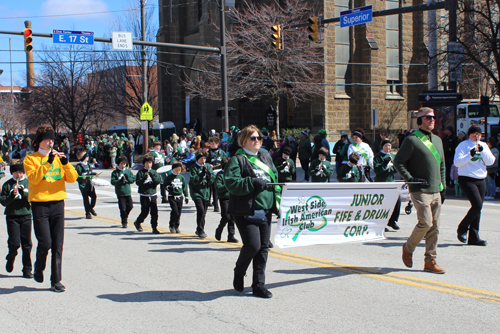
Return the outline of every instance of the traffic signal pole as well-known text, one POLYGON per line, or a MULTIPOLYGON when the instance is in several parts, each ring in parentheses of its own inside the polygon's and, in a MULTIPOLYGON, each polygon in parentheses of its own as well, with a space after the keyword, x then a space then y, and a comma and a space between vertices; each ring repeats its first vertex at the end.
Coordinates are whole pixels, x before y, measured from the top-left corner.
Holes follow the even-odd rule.
MULTIPOLYGON (((148 98, 147 75, 146 52, 146 46, 142 44, 142 50, 141 54, 142 60, 142 80, 143 102, 141 105, 148 102, 148 98)), ((145 1, 141 0, 141 41, 145 41, 145 1)), ((146 121, 147 123, 143 138, 143 150, 144 154, 147 154, 149 141, 148 135, 149 127, 149 121, 146 121)))

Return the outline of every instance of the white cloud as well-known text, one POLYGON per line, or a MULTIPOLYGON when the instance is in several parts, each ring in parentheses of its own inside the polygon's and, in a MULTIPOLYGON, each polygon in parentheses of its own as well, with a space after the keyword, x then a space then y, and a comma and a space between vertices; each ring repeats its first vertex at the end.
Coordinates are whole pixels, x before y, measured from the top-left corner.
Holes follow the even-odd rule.
MULTIPOLYGON (((108 11, 108 6, 104 1, 100 0, 45 0, 41 5, 43 15, 58 15, 79 14, 88 13, 103 12, 108 11)), ((70 16, 70 18, 79 19, 87 19, 90 17, 94 18, 95 16, 86 15, 82 16, 70 16)))

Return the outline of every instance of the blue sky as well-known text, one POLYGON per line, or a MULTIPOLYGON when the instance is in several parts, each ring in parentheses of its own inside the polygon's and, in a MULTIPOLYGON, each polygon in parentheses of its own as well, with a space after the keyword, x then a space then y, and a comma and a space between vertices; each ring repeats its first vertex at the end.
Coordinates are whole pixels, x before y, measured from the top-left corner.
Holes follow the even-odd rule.
MULTIPOLYGON (((32 28, 35 33, 51 33, 55 29, 81 31, 93 31, 95 37, 111 38, 112 24, 128 13, 131 8, 136 8, 139 13, 140 0, 17 0, 0 0, 0 31, 23 31, 25 19, 32 21, 32 28)), ((12 53, 14 85, 27 86, 24 77, 26 69, 25 63, 15 64, 17 62, 26 62, 26 56, 23 50, 24 46, 23 36, 17 35, 8 35, 0 34, 0 69, 5 70, 0 77, 0 84, 4 86, 10 86, 11 73, 10 69, 9 38, 12 38, 12 53)), ((51 38, 34 37, 33 42, 35 63, 37 59, 36 52, 53 46, 51 38)), ((151 23, 158 26, 158 0, 147 0, 146 5, 154 8, 153 17, 156 21, 151 23)), ((100 49, 102 43, 96 43, 95 48, 100 49)))

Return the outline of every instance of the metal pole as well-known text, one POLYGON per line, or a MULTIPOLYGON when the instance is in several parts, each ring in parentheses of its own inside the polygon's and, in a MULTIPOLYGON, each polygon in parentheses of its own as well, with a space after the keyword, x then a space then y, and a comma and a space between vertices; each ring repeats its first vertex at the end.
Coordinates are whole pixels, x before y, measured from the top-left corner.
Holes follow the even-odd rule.
MULTIPOLYGON (((147 75, 146 52, 146 47, 144 44, 142 47, 142 81, 143 99, 143 103, 148 102, 147 79, 147 75)), ((145 41, 145 34, 146 36, 145 29, 145 0, 141 0, 141 41, 145 41)), ((146 128, 143 143, 144 151, 145 155, 148 151, 148 146, 149 140, 148 136, 149 122, 148 120, 148 125, 146 128)))
POLYGON ((11 86, 11 99, 12 105, 14 102, 13 85, 13 76, 12 59, 12 53, 11 42, 11 38, 9 38, 9 44, 10 58, 10 62, 11 86))
MULTIPOLYGON (((428 72, 429 80, 429 90, 438 90, 438 73, 437 64, 438 66, 437 57, 437 29, 436 10, 432 10, 428 12, 428 25, 429 33, 428 37, 429 49, 429 68, 428 72)), ((428 5, 433 5, 435 2, 435 0, 428 0, 428 5)))
MULTIPOLYGON (((449 16, 449 41, 452 42, 456 42, 457 40, 457 0, 450 0, 449 3, 450 6, 448 14, 449 16)), ((455 91, 457 91, 457 82, 454 80, 449 80, 449 89, 455 91)), ((449 71, 451 68, 451 66, 449 66, 449 71)), ((456 67, 456 64, 452 65, 456 67)))
POLYGON ((229 132, 229 115, 228 104, 227 81, 227 56, 225 38, 225 17, 224 13, 225 9, 225 0, 220 0, 220 42, 221 64, 221 83, 222 97, 224 108, 224 132, 229 132))

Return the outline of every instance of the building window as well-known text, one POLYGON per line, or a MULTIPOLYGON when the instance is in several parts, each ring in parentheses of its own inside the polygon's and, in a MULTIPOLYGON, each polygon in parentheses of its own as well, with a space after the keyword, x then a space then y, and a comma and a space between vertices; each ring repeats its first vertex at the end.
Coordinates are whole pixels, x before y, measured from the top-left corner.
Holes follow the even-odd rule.
MULTIPOLYGON (((400 41, 400 15, 391 15, 386 17, 386 65, 387 93, 390 94, 395 94, 402 95, 401 85, 396 85, 401 82, 400 54, 401 54, 400 41)), ((390 9, 399 8, 400 6, 399 0, 386 0, 386 9, 390 9)))
MULTIPOLYGON (((340 22, 335 24, 335 55, 336 63, 335 67, 336 91, 336 96, 345 95, 347 94, 345 83, 348 75, 348 65, 350 58, 350 28, 340 28, 340 22)), ((337 0, 335 3, 335 16, 339 17, 341 12, 349 9, 349 0, 337 0)))

